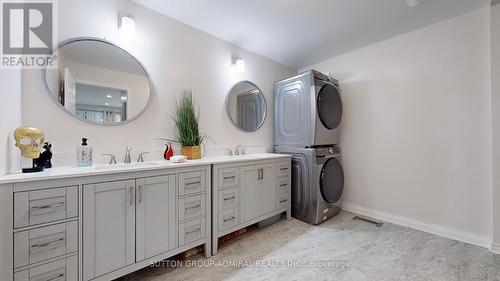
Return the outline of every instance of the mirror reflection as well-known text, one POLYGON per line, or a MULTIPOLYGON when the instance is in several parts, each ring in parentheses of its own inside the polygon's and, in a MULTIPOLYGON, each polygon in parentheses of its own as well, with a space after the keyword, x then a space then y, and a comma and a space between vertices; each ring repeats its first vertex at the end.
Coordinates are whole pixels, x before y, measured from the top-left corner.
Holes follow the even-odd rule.
POLYGON ((143 66, 129 53, 107 41, 91 38, 71 40, 63 44, 54 54, 58 65, 57 69, 44 69, 44 76, 47 87, 52 97, 65 111, 82 120, 96 124, 118 124, 132 120, 139 116, 148 104, 151 93, 150 80, 143 66))
POLYGON ((226 110, 229 118, 236 127, 246 132, 253 132, 259 129, 264 122, 266 116, 267 110, 265 98, 261 90, 253 83, 249 81, 241 81, 232 87, 226 99, 226 110))

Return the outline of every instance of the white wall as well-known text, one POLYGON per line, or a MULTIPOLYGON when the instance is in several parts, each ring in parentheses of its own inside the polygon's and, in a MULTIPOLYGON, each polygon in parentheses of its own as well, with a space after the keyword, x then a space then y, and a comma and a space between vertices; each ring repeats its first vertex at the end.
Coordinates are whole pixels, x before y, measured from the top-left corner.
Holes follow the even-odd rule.
POLYGON ((387 220, 484 246, 489 246, 492 228, 491 130, 490 85, 490 18, 489 7, 473 12, 345 54, 314 65, 310 68, 330 73, 342 82, 344 110, 342 145, 346 179, 344 206, 348 209, 387 220))
POLYGON ((491 7, 491 67, 492 91, 493 135, 493 200, 494 204, 493 225, 493 239, 492 250, 500 254, 500 4, 497 0, 495 5, 491 7))
POLYGON ((2 85, 0 93, 1 98, 0 107, 0 176, 19 169, 19 161, 20 153, 18 148, 14 146, 15 142, 13 135, 15 129, 21 125, 21 70, 6 70, 2 69, 0 72, 0 85, 2 85))
MULTIPOLYGON (((42 128, 54 146, 54 152, 65 154, 68 160, 74 160, 76 147, 83 136, 90 138, 94 146, 94 154, 109 153, 117 153, 118 160, 122 160, 126 145, 132 145, 135 155, 140 151, 163 150, 163 144, 153 138, 173 136, 174 124, 171 119, 175 98, 184 89, 192 89, 200 107, 201 121, 201 128, 214 142, 207 141, 206 148, 212 150, 215 142, 216 147, 233 146, 237 144, 250 145, 260 145, 272 149, 272 107, 268 105, 268 117, 263 127, 255 133, 249 134, 241 132, 232 125, 226 115, 224 104, 226 94, 233 84, 242 79, 252 80, 261 88, 266 97, 268 104, 272 104, 272 90, 273 82, 295 74, 296 71, 249 52, 140 6, 129 1, 111 0, 104 1, 96 0, 65 0, 59 2, 60 14, 59 18, 60 28, 59 40, 80 36, 91 36, 103 38, 116 42, 136 56, 147 68, 152 78, 155 88, 155 92, 147 112, 137 120, 126 125, 114 127, 101 127, 81 122, 61 111, 47 96, 38 71, 24 71, 23 76, 23 117, 26 124, 42 128), (118 36, 117 27, 118 13, 131 15, 136 21, 136 38, 127 42, 118 36), (246 73, 241 76, 234 75, 231 68, 231 55, 244 57, 246 64, 246 73)), ((62 157, 56 157, 54 163, 62 162, 62 157)), ((157 153, 155 157, 160 158, 162 153, 157 153)))

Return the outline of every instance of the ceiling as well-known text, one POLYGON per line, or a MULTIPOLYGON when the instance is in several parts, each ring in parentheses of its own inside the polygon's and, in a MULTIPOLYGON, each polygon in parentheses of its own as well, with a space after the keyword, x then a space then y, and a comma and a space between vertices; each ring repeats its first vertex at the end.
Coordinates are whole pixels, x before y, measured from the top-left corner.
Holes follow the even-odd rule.
POLYGON ((419 4, 412 9, 405 0, 209 0, 133 0, 138 3, 219 38, 288 66, 299 69, 334 56, 344 53, 462 14, 490 4, 491 0, 407 0, 419 4))

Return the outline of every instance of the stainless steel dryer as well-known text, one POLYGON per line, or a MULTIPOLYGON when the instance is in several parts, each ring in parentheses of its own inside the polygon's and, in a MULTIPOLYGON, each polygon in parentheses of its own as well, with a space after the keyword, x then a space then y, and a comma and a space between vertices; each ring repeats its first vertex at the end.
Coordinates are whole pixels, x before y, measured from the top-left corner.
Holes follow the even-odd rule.
POLYGON ((318 224, 339 213, 341 209, 341 198, 344 186, 344 175, 342 163, 340 147, 336 146, 313 148, 304 149, 287 147, 276 147, 276 152, 286 154, 292 154, 292 216, 296 218, 311 224, 318 224))
POLYGON ((312 70, 303 73, 291 78, 276 82, 274 85, 274 110, 275 114, 274 125, 274 142, 275 146, 310 147, 339 144, 340 140, 340 125, 342 117, 342 104, 338 81, 317 71, 312 70))

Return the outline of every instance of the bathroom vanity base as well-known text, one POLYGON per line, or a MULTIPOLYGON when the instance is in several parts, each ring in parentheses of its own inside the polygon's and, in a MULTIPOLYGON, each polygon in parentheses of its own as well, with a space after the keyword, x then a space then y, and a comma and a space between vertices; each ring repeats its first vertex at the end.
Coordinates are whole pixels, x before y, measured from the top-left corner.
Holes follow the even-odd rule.
POLYGON ((279 160, 258 161, 245 163, 213 165, 212 171, 213 175, 212 194, 213 201, 212 206, 212 255, 217 254, 218 246, 218 238, 243 228, 265 220, 281 213, 286 213, 287 219, 291 218, 291 175, 290 171, 291 167, 291 162, 289 159, 285 161, 279 160))
POLYGON ((217 241, 218 237, 283 212, 290 216, 290 155, 261 154, 244 157, 217 157, 177 164, 162 162, 149 166, 118 166, 114 169, 101 169, 97 167, 57 169, 36 174, 16 174, 0 177, 0 248, 4 249, 0 255, 0 280, 13 281, 30 280, 34 277, 49 280, 88 281, 93 280, 110 281, 149 266, 163 266, 161 261, 204 244, 206 258, 217 252, 217 241))

